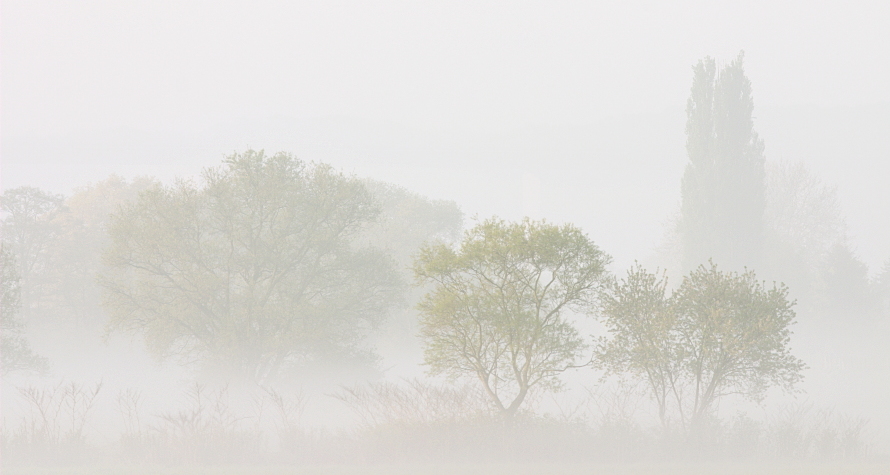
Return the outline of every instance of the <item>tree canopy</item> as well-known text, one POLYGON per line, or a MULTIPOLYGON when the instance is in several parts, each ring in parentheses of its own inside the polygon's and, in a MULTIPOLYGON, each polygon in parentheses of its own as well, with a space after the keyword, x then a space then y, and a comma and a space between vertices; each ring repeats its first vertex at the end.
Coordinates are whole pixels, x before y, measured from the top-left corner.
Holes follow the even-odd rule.
POLYGON ((6 374, 17 371, 45 371, 48 367, 48 362, 45 358, 34 353, 24 335, 25 326, 19 315, 21 303, 20 294, 20 281, 13 254, 0 243, 0 291, 0 339, 0 374, 6 374))
POLYGON ((755 400, 762 398, 767 388, 776 385, 789 390, 802 379, 801 372, 806 366, 790 353, 790 326, 795 320, 794 303, 787 299, 788 288, 783 285, 766 286, 757 280, 753 270, 742 273, 720 271, 713 263, 709 266, 701 266, 686 277, 676 293, 675 303, 679 317, 678 331, 687 355, 686 370, 694 387, 691 415, 693 423, 707 413, 718 398, 730 394, 739 394, 755 400))
POLYGON ((671 401, 675 399, 682 374, 682 351, 679 346, 676 330, 678 318, 667 295, 667 279, 664 274, 660 275, 647 272, 641 265, 635 264, 627 273, 626 278, 613 280, 605 287, 601 300, 601 315, 612 339, 600 338, 596 353, 595 365, 606 370, 607 375, 628 372, 646 382, 658 406, 660 420, 664 427, 668 425, 668 411, 671 401))
POLYGON ((696 428, 712 410, 716 401, 724 396, 738 394, 753 400, 760 400, 768 387, 777 386, 789 390, 802 379, 803 362, 790 353, 790 326, 795 318, 794 303, 787 299, 787 288, 782 285, 767 287, 750 271, 742 273, 720 271, 712 262, 691 272, 674 292, 667 296, 665 280, 637 266, 629 271, 626 279, 612 283, 604 299, 603 316, 612 339, 601 344, 597 353, 600 364, 612 372, 627 372, 637 375, 646 381, 659 405, 662 422, 666 424, 667 401, 672 399, 683 426, 696 428))
POLYGON ((19 292, 23 312, 26 318, 48 298, 50 275, 53 269, 52 260, 52 244, 61 232, 61 226, 57 219, 64 209, 64 196, 48 193, 37 188, 25 186, 7 190, 3 194, 0 203, 5 214, 2 225, 2 240, 15 266, 15 274, 19 280, 19 292))
POLYGON ((568 310, 587 312, 605 275, 605 266, 610 260, 581 230, 571 225, 556 226, 545 222, 523 221, 516 224, 490 218, 467 231, 457 250, 444 244, 424 247, 413 267, 420 282, 431 283, 433 287, 418 306, 421 316, 421 336, 426 346, 424 359, 432 374, 476 378, 498 411, 509 417, 516 413, 532 389, 559 387, 559 374, 574 365, 586 345, 567 315, 568 310))
POLYGON ((228 157, 222 166, 204 170, 201 184, 181 180, 170 186, 154 186, 112 217, 110 228, 111 245, 104 256, 108 269, 103 278, 106 305, 111 315, 111 328, 141 331, 150 349, 160 356, 174 355, 210 366, 219 365, 237 370, 260 382, 276 375, 281 369, 322 357, 341 358, 370 357, 370 351, 361 344, 366 332, 380 321, 398 298, 401 286, 391 258, 387 254, 363 245, 357 239, 381 210, 360 181, 344 176, 327 166, 307 164, 284 152, 269 157, 262 152, 250 151, 228 157))

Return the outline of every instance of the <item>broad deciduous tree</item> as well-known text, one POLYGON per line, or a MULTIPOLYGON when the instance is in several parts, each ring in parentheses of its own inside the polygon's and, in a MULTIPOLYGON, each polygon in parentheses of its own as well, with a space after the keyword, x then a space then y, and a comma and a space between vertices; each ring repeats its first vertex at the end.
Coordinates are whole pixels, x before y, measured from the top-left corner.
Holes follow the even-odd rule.
POLYGON ((566 315, 569 310, 587 311, 603 280, 609 258, 576 227, 569 225, 560 226, 526 220, 519 223, 508 223, 495 218, 481 223, 466 233, 458 249, 442 244, 423 248, 415 264, 415 272, 421 282, 432 283, 433 288, 420 303, 421 319, 421 335, 425 344, 425 361, 433 374, 477 378, 496 409, 508 417, 515 414, 532 389, 539 388, 554 388, 559 386, 558 374, 573 366, 586 344, 566 315))
POLYGON ((151 188, 113 217, 110 228, 111 245, 106 254, 105 295, 113 327, 143 332, 150 349, 161 355, 174 355, 236 370, 255 380, 267 380, 285 367, 315 359, 370 356, 360 345, 369 328, 378 323, 397 299, 401 286, 390 256, 361 244, 356 239, 378 214, 380 208, 362 184, 323 165, 309 165, 283 152, 270 157, 261 152, 250 151, 228 157, 222 166, 204 171, 202 185, 182 180, 172 186, 151 188))

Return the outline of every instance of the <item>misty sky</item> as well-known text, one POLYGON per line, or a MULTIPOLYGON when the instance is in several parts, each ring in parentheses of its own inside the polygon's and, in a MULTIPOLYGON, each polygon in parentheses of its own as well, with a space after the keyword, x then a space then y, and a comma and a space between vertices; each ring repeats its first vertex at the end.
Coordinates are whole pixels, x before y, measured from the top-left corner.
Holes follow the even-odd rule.
MULTIPOLYGON (((875 275, 890 257, 890 1, 579 1, 575 2, 473 1, 78 1, 0 0, 0 188, 28 185, 69 195, 78 187, 117 174, 129 178, 148 174, 169 183, 176 177, 194 177, 228 155, 251 148, 291 152, 302 159, 329 163, 344 172, 394 183, 431 198, 454 200, 466 214, 465 228, 494 214, 512 221, 527 216, 577 224, 615 261, 608 270, 621 276, 635 259, 650 267, 680 206, 680 183, 686 163, 685 110, 696 62, 708 55, 724 65, 745 51, 744 69, 753 86, 755 129, 764 140, 767 164, 801 161, 828 186, 836 187, 852 250, 875 275)), ((816 400, 871 419, 887 444, 889 379, 879 376, 888 364, 880 333, 822 334, 822 327, 801 325, 794 347, 811 366, 804 387, 816 400)), ((158 373, 132 371, 137 357, 121 357, 134 346, 121 340, 86 350, 86 344, 52 335, 34 348, 53 357, 57 374, 86 381, 103 371, 109 386, 143 384, 171 394, 158 373)), ((382 367, 392 375, 420 375, 420 342, 401 353, 406 340, 381 340, 382 367)))
POLYGON ((728 62, 744 49, 746 73, 754 85, 756 128, 765 140, 767 159, 804 160, 828 183, 838 187, 857 250, 872 268, 890 255, 890 159, 888 106, 890 102, 890 2, 245 2, 56 2, 3 1, 0 40, 2 64, 2 185, 6 188, 29 184, 64 193, 114 172, 126 176, 149 174, 168 180, 217 164, 223 155, 250 147, 290 151, 304 158, 329 162, 350 172, 392 181, 432 197, 455 199, 468 214, 498 214, 512 219, 525 214, 579 223, 622 263, 654 247, 679 200, 679 181, 685 161, 684 109, 691 82, 691 66, 706 54, 728 62))

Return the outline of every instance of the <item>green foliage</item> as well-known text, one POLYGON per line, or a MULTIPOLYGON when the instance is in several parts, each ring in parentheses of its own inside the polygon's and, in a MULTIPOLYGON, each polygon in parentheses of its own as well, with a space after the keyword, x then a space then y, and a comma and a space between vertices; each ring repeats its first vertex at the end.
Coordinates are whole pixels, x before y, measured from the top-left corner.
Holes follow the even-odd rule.
POLYGON ((23 334, 24 330, 24 323, 18 315, 21 306, 20 289, 20 279, 16 268, 14 256, 4 246, 0 244, 0 273, 2 292, 0 303, 0 374, 4 375, 16 371, 46 371, 48 363, 44 357, 34 354, 23 334))
POLYGON ((105 256, 108 269, 103 281, 113 328, 143 332, 150 349, 160 356, 176 355, 186 360, 227 367, 257 381, 267 380, 286 367, 320 358, 371 357, 359 347, 367 331, 381 320, 398 297, 401 286, 390 257, 374 249, 360 246, 356 238, 379 214, 379 206, 360 182, 342 175, 323 165, 309 165, 283 152, 269 157, 260 152, 249 151, 228 157, 222 166, 204 171, 202 187, 184 180, 168 187, 156 186, 141 194, 138 201, 125 207, 112 218, 110 229, 112 243, 105 256))
POLYGON ((805 365, 790 353, 789 342, 795 313, 784 286, 765 287, 751 271, 740 273, 720 271, 712 262, 708 267, 702 266, 690 273, 670 296, 666 295, 666 280, 637 266, 629 270, 627 279, 613 283, 604 299, 603 313, 606 325, 613 338, 600 344, 597 361, 611 372, 628 372, 646 381, 659 405, 663 424, 667 425, 666 413, 669 399, 676 404, 682 425, 694 427, 705 421, 717 400, 729 394, 738 394, 753 400, 760 400, 768 387, 778 386, 790 391, 800 380, 805 365))
POLYGON ((526 220, 520 223, 508 223, 495 218, 481 223, 466 233, 457 250, 442 244, 424 247, 415 263, 415 272, 419 281, 432 283, 434 287, 418 306, 421 313, 421 335, 425 343, 425 361, 433 374, 445 374, 451 377, 469 376, 478 378, 486 393, 498 410, 508 416, 514 415, 532 388, 558 388, 560 373, 573 365, 585 345, 577 330, 566 318, 566 310, 587 311, 603 279, 609 258, 576 227, 569 225, 560 226, 526 220))
POLYGON ((758 281, 752 271, 741 273, 719 271, 713 263, 709 267, 701 266, 686 277, 675 295, 675 303, 679 317, 678 329, 686 355, 686 370, 695 388, 692 409, 693 421, 707 413, 718 398, 730 394, 740 394, 754 400, 760 400, 769 386, 778 385, 789 391, 802 379, 801 372, 806 366, 790 353, 789 343, 791 332, 789 328, 795 319, 794 304, 787 299, 788 290, 783 284, 768 288, 758 281))
POLYGON ((381 215, 365 234, 374 246, 386 249, 396 260, 400 268, 410 273, 414 255, 423 244, 430 241, 448 243, 456 241, 460 236, 462 225, 462 213, 455 203, 450 201, 430 200, 396 185, 365 179, 364 185, 381 207, 381 215))
POLYGON ((691 270, 710 259, 732 268, 738 268, 759 260, 762 247, 765 198, 764 144, 753 128, 753 103, 751 85, 744 73, 742 53, 737 58, 718 72, 713 58, 706 58, 695 65, 692 89, 687 103, 686 146, 690 161, 687 166, 682 181, 682 215, 680 226, 684 267, 691 270))
POLYGON ((107 317, 101 306, 101 290, 96 280, 102 268, 102 252, 109 244, 108 228, 111 215, 124 205, 136 200, 140 192, 157 185, 157 181, 147 177, 138 177, 129 181, 119 176, 111 175, 106 179, 77 189, 65 202, 65 211, 56 218, 59 228, 59 235, 52 241, 51 252, 52 272, 47 275, 46 292, 53 295, 51 308, 47 309, 56 320, 66 320, 69 328, 75 326, 94 334, 101 334, 101 328, 107 323, 107 317))
POLYGON ((3 208, 7 214, 3 222, 3 239, 5 244, 16 256, 20 278, 22 311, 26 319, 44 325, 45 329, 64 328, 66 332, 76 329, 95 333, 105 319, 99 304, 99 290, 95 280, 101 266, 101 249, 108 245, 107 230, 108 218, 121 204, 135 199, 139 192, 155 183, 149 178, 138 178, 131 181, 113 175, 105 180, 80 188, 69 198, 44 192, 35 188, 25 187, 8 190, 3 196, 3 208))
POLYGON ((606 327, 612 335, 611 339, 602 338, 597 349, 597 365, 609 374, 630 373, 646 382, 658 405, 660 419, 663 425, 667 426, 667 412, 669 401, 675 396, 682 374, 682 350, 678 344, 677 322, 678 318, 666 293, 668 280, 664 275, 650 274, 638 264, 629 270, 625 279, 612 281, 601 298, 603 319, 606 327))
MULTIPOLYGON (((462 213, 455 203, 450 201, 431 200, 399 186, 388 183, 366 179, 362 182, 382 208, 378 219, 358 238, 372 246, 386 251, 394 259, 401 278, 407 283, 413 280, 413 262, 419 249, 426 243, 453 243, 459 239, 462 231, 462 213)), ((422 352, 417 336, 419 330, 417 314, 413 306, 423 295, 424 289, 420 287, 405 288, 405 302, 413 303, 393 310, 380 329, 371 336, 371 342, 388 361, 419 360, 422 352)))
POLYGON ((22 310, 27 319, 48 295, 46 291, 48 276, 53 267, 51 259, 53 242, 61 231, 57 218, 64 210, 64 196, 47 193, 34 187, 20 187, 5 191, 0 199, 4 216, 2 227, 2 237, 4 245, 13 256, 21 286, 22 310))

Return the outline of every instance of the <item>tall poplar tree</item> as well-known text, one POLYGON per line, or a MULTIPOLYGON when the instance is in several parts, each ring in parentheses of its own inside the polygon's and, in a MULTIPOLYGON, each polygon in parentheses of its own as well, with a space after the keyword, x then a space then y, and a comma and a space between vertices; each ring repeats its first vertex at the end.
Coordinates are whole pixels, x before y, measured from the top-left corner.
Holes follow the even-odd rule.
POLYGON ((687 103, 686 146, 689 159, 682 181, 682 215, 680 227, 684 268, 688 271, 711 259, 725 268, 737 269, 758 265, 762 251, 765 198, 764 146, 753 127, 753 103, 751 83, 745 75, 743 65, 743 52, 736 59, 718 71, 714 59, 707 57, 693 67, 694 75, 690 96, 687 103))

